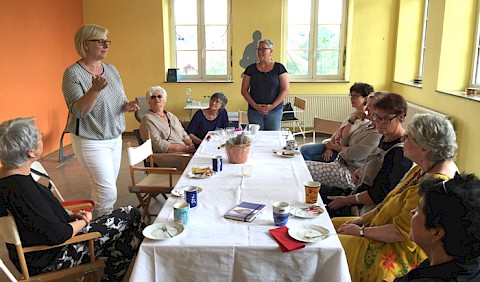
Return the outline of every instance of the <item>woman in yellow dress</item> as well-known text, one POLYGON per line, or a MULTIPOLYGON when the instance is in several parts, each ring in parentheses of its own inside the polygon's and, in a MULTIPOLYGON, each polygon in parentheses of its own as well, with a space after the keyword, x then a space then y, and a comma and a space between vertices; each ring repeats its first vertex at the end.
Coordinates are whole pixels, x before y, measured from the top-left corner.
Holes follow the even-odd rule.
MULTIPOLYGON (((457 148, 455 132, 450 122, 442 117, 424 114, 415 116, 410 124, 404 137, 404 155, 416 164, 407 174, 403 180, 386 197, 376 208, 360 217, 340 217, 332 219, 346 254, 352 281, 380 281, 384 278, 388 277, 405 275, 409 270, 414 268, 427 257, 425 253, 413 242, 409 239, 411 210, 415 208, 419 200, 418 187, 422 179, 433 177, 444 179, 453 178, 458 169, 454 162, 455 152, 457 148)), ((381 117, 384 121, 399 117, 381 117)))

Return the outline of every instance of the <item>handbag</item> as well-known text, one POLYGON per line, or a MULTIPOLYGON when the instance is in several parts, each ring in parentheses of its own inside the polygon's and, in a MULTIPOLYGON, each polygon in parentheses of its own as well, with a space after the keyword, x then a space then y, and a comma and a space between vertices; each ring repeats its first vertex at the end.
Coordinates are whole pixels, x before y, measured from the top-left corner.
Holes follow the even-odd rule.
POLYGON ((299 120, 295 117, 293 108, 290 102, 289 102, 285 104, 284 104, 283 108, 283 112, 282 121, 286 121, 299 120))

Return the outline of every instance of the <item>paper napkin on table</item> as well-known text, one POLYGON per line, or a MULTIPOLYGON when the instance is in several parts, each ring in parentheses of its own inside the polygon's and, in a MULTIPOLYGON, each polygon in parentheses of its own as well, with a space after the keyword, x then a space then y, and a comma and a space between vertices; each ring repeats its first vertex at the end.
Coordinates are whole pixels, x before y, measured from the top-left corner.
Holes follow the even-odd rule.
POLYGON ((270 229, 269 232, 273 235, 282 251, 283 252, 287 252, 297 250, 305 247, 305 244, 298 241, 290 237, 288 233, 288 227, 284 226, 282 226, 274 229, 270 229))

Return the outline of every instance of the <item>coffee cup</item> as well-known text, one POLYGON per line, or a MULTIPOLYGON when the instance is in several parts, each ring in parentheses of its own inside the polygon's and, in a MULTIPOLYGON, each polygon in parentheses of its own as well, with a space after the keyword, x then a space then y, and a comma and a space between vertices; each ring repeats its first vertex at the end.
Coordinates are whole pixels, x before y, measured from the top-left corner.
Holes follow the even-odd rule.
POLYGON ((198 188, 195 186, 191 186, 186 188, 185 187, 184 193, 186 202, 190 204, 190 208, 193 208, 197 206, 198 202, 198 188))
POLYGON ((290 212, 290 204, 286 202, 276 202, 272 204, 273 210, 273 214, 274 222, 276 226, 283 226, 287 224, 290 212))
POLYGON ((297 150, 298 146, 298 143, 294 140, 287 140, 286 143, 286 149, 289 150, 297 150))
POLYGON ((315 181, 306 181, 308 182, 304 182, 305 192, 306 203, 314 204, 317 203, 318 197, 319 192, 321 184, 319 182, 315 181))
POLYGON ((216 156, 212 157, 212 170, 216 172, 222 171, 223 167, 223 161, 222 156, 216 156))
POLYGON ((260 129, 260 125, 256 124, 249 124, 248 126, 248 130, 250 131, 252 135, 256 135, 259 131, 260 129))
POLYGON ((190 216, 190 207, 189 203, 185 202, 181 202, 183 203, 178 203, 174 204, 174 221, 185 226, 188 225, 190 216))

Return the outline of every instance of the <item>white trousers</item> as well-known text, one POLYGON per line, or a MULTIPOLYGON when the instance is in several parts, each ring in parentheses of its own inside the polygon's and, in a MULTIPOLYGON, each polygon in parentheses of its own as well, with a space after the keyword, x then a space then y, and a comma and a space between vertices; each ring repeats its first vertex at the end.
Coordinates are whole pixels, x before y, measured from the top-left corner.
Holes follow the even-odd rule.
POLYGON ((72 147, 77 158, 87 171, 91 180, 94 184, 91 196, 95 203, 94 216, 101 216, 113 210, 117 197, 117 191, 116 182, 119 172, 122 153, 122 137, 120 136, 114 139, 106 140, 96 140, 86 139, 72 134, 72 147))

